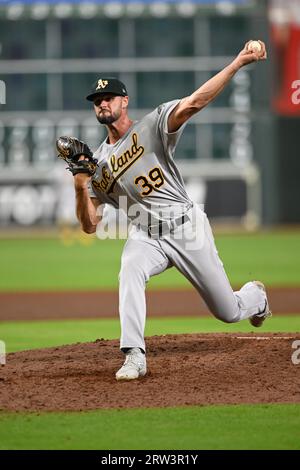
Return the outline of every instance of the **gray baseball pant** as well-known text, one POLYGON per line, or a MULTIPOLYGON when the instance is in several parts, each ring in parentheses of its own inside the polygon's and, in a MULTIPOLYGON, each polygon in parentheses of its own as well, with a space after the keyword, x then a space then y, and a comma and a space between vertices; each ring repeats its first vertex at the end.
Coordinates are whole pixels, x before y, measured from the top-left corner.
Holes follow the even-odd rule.
POLYGON ((121 335, 120 348, 138 347, 145 350, 144 332, 146 317, 146 308, 145 289, 147 281, 153 276, 161 273, 170 267, 174 266, 192 283, 204 300, 214 316, 223 322, 232 323, 243 320, 263 311, 266 305, 266 294, 252 282, 246 283, 239 291, 233 292, 217 251, 209 222, 206 215, 199 207, 194 205, 188 212, 189 220, 181 226, 175 228, 172 233, 168 233, 160 238, 150 238, 145 231, 133 231, 125 244, 121 261, 121 268, 119 276, 119 310, 121 326, 121 335))

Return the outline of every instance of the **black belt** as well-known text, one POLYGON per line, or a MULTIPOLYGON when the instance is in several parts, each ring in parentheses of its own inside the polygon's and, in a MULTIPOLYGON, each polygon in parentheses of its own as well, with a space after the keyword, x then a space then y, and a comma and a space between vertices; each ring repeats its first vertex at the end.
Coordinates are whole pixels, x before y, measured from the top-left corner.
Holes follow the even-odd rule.
POLYGON ((185 214, 176 219, 173 219, 169 221, 165 221, 159 220, 158 224, 148 226, 147 231, 149 236, 153 236, 155 235, 160 237, 165 233, 171 233, 175 229, 181 225, 182 225, 190 220, 190 219, 187 214, 185 214))

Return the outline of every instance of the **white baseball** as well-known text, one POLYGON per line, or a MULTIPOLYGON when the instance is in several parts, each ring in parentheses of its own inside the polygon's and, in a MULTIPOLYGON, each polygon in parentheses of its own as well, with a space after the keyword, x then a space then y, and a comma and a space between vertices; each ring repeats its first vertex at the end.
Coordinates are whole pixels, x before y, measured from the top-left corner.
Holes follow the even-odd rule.
POLYGON ((251 41, 248 45, 247 50, 248 48, 248 51, 254 52, 258 52, 258 53, 262 51, 262 47, 260 43, 257 41, 251 41))

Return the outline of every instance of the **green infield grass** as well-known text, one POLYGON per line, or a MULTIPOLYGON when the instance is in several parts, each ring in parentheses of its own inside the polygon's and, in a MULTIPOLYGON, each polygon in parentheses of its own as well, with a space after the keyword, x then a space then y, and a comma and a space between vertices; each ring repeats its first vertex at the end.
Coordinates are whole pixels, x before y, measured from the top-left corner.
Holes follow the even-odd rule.
MULTIPOLYGON (((80 244, 78 240, 69 245, 65 245, 58 239, 0 239, 0 290, 3 291, 87 289, 117 289, 121 254, 124 240, 105 240, 91 239, 91 245, 80 244)), ((287 285, 300 286, 300 273, 299 269, 300 261, 300 232, 276 232, 269 233, 216 236, 216 242, 219 253, 232 284, 238 286, 251 279, 260 279, 268 285, 280 286, 287 285)), ((166 288, 191 287, 184 277, 173 268, 160 275, 153 278, 149 284, 150 288, 166 288)))
MULTIPOLYGON (((118 319, 101 319, 97 320, 88 319, 84 320, 77 320, 16 322, 4 322, 0 323, 0 339, 6 342, 7 352, 11 352, 29 349, 42 348, 76 343, 79 342, 92 342, 99 338, 110 339, 114 339, 119 338, 120 328, 118 319)), ((248 321, 234 324, 225 324, 211 317, 180 317, 148 318, 146 329, 146 336, 169 334, 198 333, 223 332, 289 332, 300 332, 300 315, 291 316, 279 316, 273 317, 264 324, 259 330, 252 328, 248 321)))
POLYGON ((133 409, 101 410, 89 412, 22 414, 24 413, 0 413, 0 449, 103 449, 107 450, 122 449, 130 450, 197 449, 300 449, 299 431, 300 413, 300 405, 293 404, 287 405, 256 405, 185 407, 158 409, 133 409))

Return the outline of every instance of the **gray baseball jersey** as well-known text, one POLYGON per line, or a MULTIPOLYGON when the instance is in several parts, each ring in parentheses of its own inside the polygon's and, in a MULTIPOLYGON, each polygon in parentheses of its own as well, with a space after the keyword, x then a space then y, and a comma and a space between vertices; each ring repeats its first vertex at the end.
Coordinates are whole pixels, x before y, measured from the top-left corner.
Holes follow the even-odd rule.
POLYGON ((134 122, 124 136, 114 144, 108 144, 106 139, 93 155, 99 162, 98 168, 89 185, 89 193, 91 197, 96 197, 103 203, 109 203, 118 209, 120 196, 126 196, 127 215, 134 224, 137 214, 137 209, 146 216, 148 221, 151 216, 151 223, 160 220, 168 220, 185 213, 192 204, 186 192, 183 180, 174 162, 173 157, 176 147, 183 130, 184 125, 175 133, 168 133, 167 123, 169 115, 180 100, 175 100, 161 105, 139 121, 134 122))

